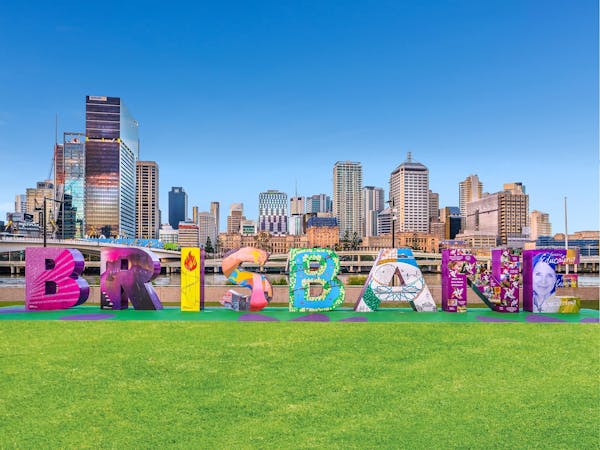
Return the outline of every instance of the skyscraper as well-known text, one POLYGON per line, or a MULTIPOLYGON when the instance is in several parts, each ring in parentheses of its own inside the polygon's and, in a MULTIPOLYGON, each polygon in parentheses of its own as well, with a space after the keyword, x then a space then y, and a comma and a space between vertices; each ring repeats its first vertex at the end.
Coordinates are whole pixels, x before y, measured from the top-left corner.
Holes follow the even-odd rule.
POLYGON ((259 194, 259 214, 258 225, 259 231, 267 231, 275 235, 287 234, 288 230, 287 199, 287 194, 276 190, 269 190, 259 194))
POLYGON ((113 236, 134 237, 136 230, 135 218, 136 184, 136 161, 139 155, 138 123, 118 97, 86 96, 85 187, 85 229, 88 236, 113 236))
POLYGON ((303 225, 303 221, 305 210, 305 198, 301 196, 295 196, 290 198, 290 213, 289 234, 294 235, 300 235, 304 233, 303 225))
POLYGON ((243 203, 234 203, 230 205, 230 212, 227 218, 227 234, 233 234, 240 233, 242 221, 247 220, 243 214, 243 203))
POLYGON ((27 211, 27 196, 24 194, 17 194, 15 198, 15 207, 14 211, 18 213, 26 213, 27 211))
POLYGON ((377 219, 380 212, 385 208, 384 189, 372 186, 365 186, 363 192, 364 206, 363 206, 365 222, 363 229, 364 229, 365 236, 378 236, 378 221, 377 219))
POLYGON ((220 232, 220 203, 216 201, 212 201, 210 204, 210 211, 212 215, 213 215, 215 219, 216 229, 216 235, 218 236, 220 232))
POLYGON ((528 219, 528 197, 521 183, 504 185, 506 190, 485 195, 480 199, 467 203, 466 228, 463 234, 467 234, 475 232, 484 232, 498 237, 501 245, 507 245, 512 240, 521 240, 527 237, 528 219))
POLYGON ((211 212, 199 212, 197 216, 197 221, 199 233, 199 240, 200 246, 204 247, 207 243, 208 238, 210 238, 210 242, 213 249, 214 250, 216 244, 217 238, 215 218, 211 212))
POLYGON ((537 210, 533 210, 530 215, 530 239, 535 240, 541 236, 552 236, 552 228, 551 223, 549 219, 549 214, 537 210))
POLYGON ((141 238, 158 239, 160 223, 159 214, 159 171, 158 164, 153 161, 137 161, 136 166, 136 222, 137 226, 136 237, 141 238))
POLYGON ((395 222, 395 231, 423 232, 426 233, 429 231, 429 184, 428 171, 427 167, 422 164, 412 160, 412 153, 408 152, 406 161, 399 165, 390 175, 390 197, 393 207, 397 209, 397 219, 395 222))
POLYGON ((363 225, 364 217, 362 193, 363 186, 362 173, 362 166, 360 162, 343 161, 339 161, 335 163, 333 170, 333 214, 337 218, 339 227, 339 232, 342 237, 347 233, 351 236, 355 233, 359 236, 363 236, 363 225))
POLYGON ((178 229, 179 223, 185 221, 187 217, 188 203, 187 194, 182 187, 172 187, 169 193, 169 223, 174 229, 178 229))
MULTIPOLYGON (((33 217, 33 222, 43 226, 44 214, 43 208, 44 202, 44 198, 52 199, 54 195, 54 183, 50 180, 36 182, 36 188, 26 188, 26 213, 33 217)), ((46 201, 46 222, 48 226, 47 231, 51 232, 53 223, 55 218, 55 203, 52 201, 46 201)))
POLYGON ((317 194, 306 198, 306 202, 305 213, 331 213, 333 208, 331 199, 328 195, 324 194, 317 194))
POLYGON ((465 229, 466 225, 467 203, 481 199, 483 194, 483 185, 480 181, 477 175, 469 175, 465 180, 459 183, 459 204, 460 214, 462 217, 462 223, 461 228, 465 229))
MULTIPOLYGON (((69 230, 74 227, 76 237, 83 237, 85 233, 85 228, 84 224, 85 216, 85 135, 82 133, 63 133, 63 145, 57 145, 55 151, 54 169, 55 177, 55 198, 60 201, 64 201, 67 195, 71 197, 71 205, 72 209, 75 213, 74 218, 74 224, 65 224, 64 228, 69 230)), ((65 213, 61 216, 61 220, 70 220, 74 215, 65 213)), ((62 227, 59 221, 59 227, 62 227)))

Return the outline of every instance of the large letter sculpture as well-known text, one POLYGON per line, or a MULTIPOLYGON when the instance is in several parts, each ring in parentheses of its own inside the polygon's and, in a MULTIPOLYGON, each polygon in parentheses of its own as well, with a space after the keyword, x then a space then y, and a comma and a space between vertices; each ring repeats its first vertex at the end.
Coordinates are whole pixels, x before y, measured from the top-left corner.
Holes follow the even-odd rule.
POLYGON ((448 312, 467 312, 467 275, 474 275, 476 267, 476 258, 464 249, 455 248, 451 249, 444 249, 442 252, 442 310, 448 312))
POLYGON ((101 253, 101 275, 100 279, 101 291, 101 308, 109 307, 115 310, 128 309, 128 299, 136 310, 157 310, 163 308, 156 292, 151 285, 150 281, 160 274, 160 262, 151 251, 139 248, 102 248, 101 253))
POLYGON ((82 255, 78 250, 72 249, 48 248, 27 248, 25 252, 26 258, 26 287, 25 304, 27 310, 53 310, 64 309, 85 303, 89 295, 89 284, 80 276, 84 269, 84 260, 82 255))
POLYGON ((290 297, 289 310, 306 312, 327 311, 335 309, 344 302, 345 288, 337 277, 340 269, 339 257, 332 250, 319 248, 311 249, 301 249, 295 248, 290 250, 289 257, 289 281, 290 297), (313 289, 320 291, 312 293, 313 289))
MULTIPOLYGON (((564 283, 562 275, 556 273, 557 266, 567 264, 579 264, 579 250, 572 249, 568 250, 562 249, 537 249, 535 250, 524 250, 523 255, 523 309, 528 312, 541 313, 577 312, 568 298, 562 299, 556 296, 556 287, 564 283)), ((577 282, 571 274, 568 278, 571 286, 577 282)))
POLYGON ((469 283, 475 292, 484 302, 491 309, 498 312, 506 312, 519 313, 520 260, 519 249, 494 249, 491 254, 492 256, 492 268, 491 272, 483 265, 477 266, 477 273, 469 278, 469 283))
POLYGON ((221 301, 223 305, 237 311, 260 311, 271 301, 273 294, 272 286, 266 277, 263 275, 247 271, 240 270, 239 267, 243 262, 252 262, 256 264, 262 265, 268 260, 268 253, 263 250, 250 247, 244 247, 227 253, 223 259, 222 268, 224 274, 230 282, 243 287, 249 288, 251 292, 250 296, 243 295, 230 289, 225 295, 221 301))
POLYGON ((436 312, 437 308, 428 287, 418 266, 411 249, 405 248, 398 249, 385 249, 380 251, 369 274, 358 300, 354 307, 355 311, 368 312, 376 311, 381 301, 408 302, 415 311, 436 312), (396 275, 400 283, 396 286, 392 283, 396 275))
POLYGON ((204 249, 196 248, 186 248, 181 248, 181 296, 180 303, 181 311, 192 311, 197 312, 204 309, 204 274, 205 254, 204 249))

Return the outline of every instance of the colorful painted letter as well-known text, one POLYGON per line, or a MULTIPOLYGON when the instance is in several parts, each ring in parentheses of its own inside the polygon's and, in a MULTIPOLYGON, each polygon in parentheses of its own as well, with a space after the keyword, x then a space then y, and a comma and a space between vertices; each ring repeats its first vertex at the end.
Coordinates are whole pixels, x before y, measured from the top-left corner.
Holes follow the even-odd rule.
POLYGON ((343 304, 345 292, 344 286, 337 277, 340 269, 339 257, 332 250, 319 248, 309 249, 299 249, 295 248, 290 250, 289 257, 289 282, 290 296, 289 311, 327 311, 332 310, 343 304), (313 289, 320 292, 311 292, 313 289))
POLYGON ((101 308, 109 307, 116 310, 127 309, 130 300, 135 310, 155 310, 162 309, 162 305, 150 282, 160 273, 160 260, 149 250, 137 248, 102 248, 101 253, 101 275, 100 279, 101 291, 101 308))
POLYGON ((27 248, 25 252, 26 260, 26 287, 25 304, 27 310, 56 310, 69 308, 84 303, 89 295, 89 284, 80 276, 84 269, 84 260, 82 254, 77 249, 43 248, 27 248))
POLYGON ((483 265, 477 267, 477 271, 475 275, 469 277, 469 283, 475 292, 490 309, 500 312, 506 312, 519 313, 519 307, 520 263, 520 251, 517 249, 493 249, 491 254, 492 256, 492 273, 483 265))
MULTIPOLYGON (((523 309, 528 312, 541 313, 575 312, 572 303, 568 303, 568 298, 562 299, 556 296, 556 287, 566 283, 561 279, 565 276, 556 273, 557 265, 574 264, 579 264, 579 254, 577 249, 537 249, 523 251, 523 309)), ((571 275, 568 277, 570 286, 578 281, 571 275)))
POLYGON ((475 273, 476 259, 470 252, 464 249, 456 248, 451 249, 444 249, 442 252, 442 310, 448 312, 467 312, 467 275, 472 275, 475 273))
POLYGON ((436 312, 437 308, 428 287, 418 266, 411 249, 406 248, 386 249, 380 251, 373 265, 357 302, 354 307, 355 311, 369 312, 376 311, 381 301, 408 302, 415 311, 436 312), (398 285, 394 285, 395 276, 399 279, 398 285))
POLYGON ((204 249, 196 248, 189 248, 185 247, 181 249, 181 311, 190 311, 197 312, 204 309, 204 266, 205 254, 204 249))
POLYGON ((228 253, 224 256, 222 263, 222 271, 229 281, 237 285, 251 289, 251 293, 249 297, 240 294, 232 290, 228 291, 221 301, 223 305, 237 311, 260 311, 271 301, 273 294, 272 286, 266 277, 263 275, 247 271, 240 270, 239 267, 243 262, 252 262, 256 264, 262 265, 268 260, 268 253, 263 250, 250 247, 244 247, 228 253))

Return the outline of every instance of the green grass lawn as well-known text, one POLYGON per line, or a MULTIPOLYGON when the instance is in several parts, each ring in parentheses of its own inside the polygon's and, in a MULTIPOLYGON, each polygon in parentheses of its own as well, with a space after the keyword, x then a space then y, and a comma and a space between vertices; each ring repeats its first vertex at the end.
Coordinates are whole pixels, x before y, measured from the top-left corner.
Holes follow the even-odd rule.
POLYGON ((142 448, 173 446, 192 448, 334 448, 597 448, 600 438, 599 325, 567 324, 335 323, 252 323, 3 321, 0 325, 0 448, 91 447, 142 448))

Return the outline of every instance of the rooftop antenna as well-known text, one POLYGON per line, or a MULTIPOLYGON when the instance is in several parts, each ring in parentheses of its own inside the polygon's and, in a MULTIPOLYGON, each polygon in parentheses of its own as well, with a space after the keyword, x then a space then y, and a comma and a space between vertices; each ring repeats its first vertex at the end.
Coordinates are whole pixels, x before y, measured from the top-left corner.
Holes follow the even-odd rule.
POLYGON ((408 151, 410 152, 407 152, 407 162, 412 162, 412 152, 408 151))

